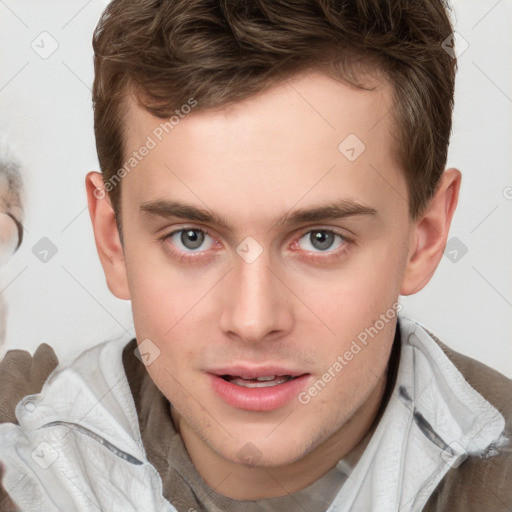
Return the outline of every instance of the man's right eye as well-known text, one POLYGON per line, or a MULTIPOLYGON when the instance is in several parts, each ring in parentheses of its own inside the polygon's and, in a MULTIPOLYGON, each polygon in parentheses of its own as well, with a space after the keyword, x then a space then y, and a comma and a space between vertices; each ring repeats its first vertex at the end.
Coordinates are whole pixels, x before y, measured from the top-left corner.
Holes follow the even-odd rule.
POLYGON ((171 252, 177 255, 182 254, 203 252, 213 247, 214 243, 214 239, 205 231, 198 228, 187 227, 175 230, 165 235, 161 239, 162 241, 171 246, 171 252))

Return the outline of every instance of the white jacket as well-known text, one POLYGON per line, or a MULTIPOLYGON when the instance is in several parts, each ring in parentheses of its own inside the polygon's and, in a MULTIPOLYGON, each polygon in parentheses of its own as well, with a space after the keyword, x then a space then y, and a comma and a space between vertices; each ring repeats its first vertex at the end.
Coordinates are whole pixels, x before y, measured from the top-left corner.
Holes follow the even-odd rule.
MULTIPOLYGON (((110 341, 83 352, 71 365, 59 367, 50 375, 40 394, 24 397, 15 410, 20 425, 0 424, 0 459, 5 466, 4 487, 22 511, 81 511, 127 512, 132 511, 177 511, 162 495, 162 484, 159 474, 147 459, 142 442, 134 403, 122 364, 122 351, 127 341, 110 341)), ((397 512, 420 512, 434 489, 451 467, 457 467, 468 455, 493 456, 495 449, 510 441, 503 436, 505 421, 501 413, 473 389, 420 324, 400 315, 401 341, 401 356, 395 388, 384 413, 365 451, 329 508, 327 512, 397 512)))

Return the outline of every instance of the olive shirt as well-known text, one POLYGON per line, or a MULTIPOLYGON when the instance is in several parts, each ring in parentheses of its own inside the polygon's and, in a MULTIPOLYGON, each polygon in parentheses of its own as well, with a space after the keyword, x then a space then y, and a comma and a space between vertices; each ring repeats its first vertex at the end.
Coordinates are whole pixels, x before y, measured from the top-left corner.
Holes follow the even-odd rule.
MULTIPOLYGON (((217 493, 204 482, 191 462, 181 437, 174 427, 170 411, 170 404, 154 384, 142 363, 133 356, 137 341, 131 340, 123 350, 123 364, 137 412, 142 439, 148 459, 157 470, 162 480, 164 496, 180 511, 203 510, 223 512, 294 511, 322 512, 327 509, 364 450, 386 405, 393 387, 399 360, 400 337, 398 328, 389 363, 386 390, 379 413, 371 429, 357 447, 322 477, 304 489, 288 495, 249 502, 235 500, 217 493)), ((494 512, 512 510, 512 453, 509 446, 491 458, 470 457, 459 467, 450 470, 434 491, 423 510, 427 512, 442 511, 452 512, 465 511, 494 512)), ((41 345, 32 357, 25 351, 10 351, 0 365, 0 422, 17 422, 13 409, 23 396, 38 393, 47 377, 58 364, 53 350, 47 345, 41 345)), ((448 357, 471 385, 503 415, 506 421, 506 436, 512 438, 512 382, 497 372, 474 360, 450 350, 430 333, 448 357)), ((6 495, 0 493, 0 511, 16 510, 6 495)))

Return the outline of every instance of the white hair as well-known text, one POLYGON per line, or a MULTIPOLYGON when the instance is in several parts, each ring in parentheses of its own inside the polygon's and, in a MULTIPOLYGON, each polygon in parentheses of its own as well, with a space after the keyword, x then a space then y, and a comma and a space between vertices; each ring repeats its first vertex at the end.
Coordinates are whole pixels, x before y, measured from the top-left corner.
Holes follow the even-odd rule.
POLYGON ((12 145, 8 143, 6 134, 0 134, 0 211, 14 215, 20 223, 23 219, 23 208, 22 204, 23 186, 23 182, 20 163, 14 152, 12 145))

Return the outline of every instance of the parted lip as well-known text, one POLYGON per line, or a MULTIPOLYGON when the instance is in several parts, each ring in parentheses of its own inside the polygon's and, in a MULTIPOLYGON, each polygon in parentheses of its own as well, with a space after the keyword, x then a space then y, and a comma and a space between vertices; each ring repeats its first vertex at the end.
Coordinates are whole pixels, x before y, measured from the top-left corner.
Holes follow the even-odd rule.
POLYGON ((302 371, 275 365, 269 365, 258 367, 247 365, 236 365, 234 366, 224 367, 207 370, 207 372, 221 377, 226 376, 241 377, 245 379, 254 379, 259 377, 278 376, 289 376, 296 377, 307 374, 302 371))

